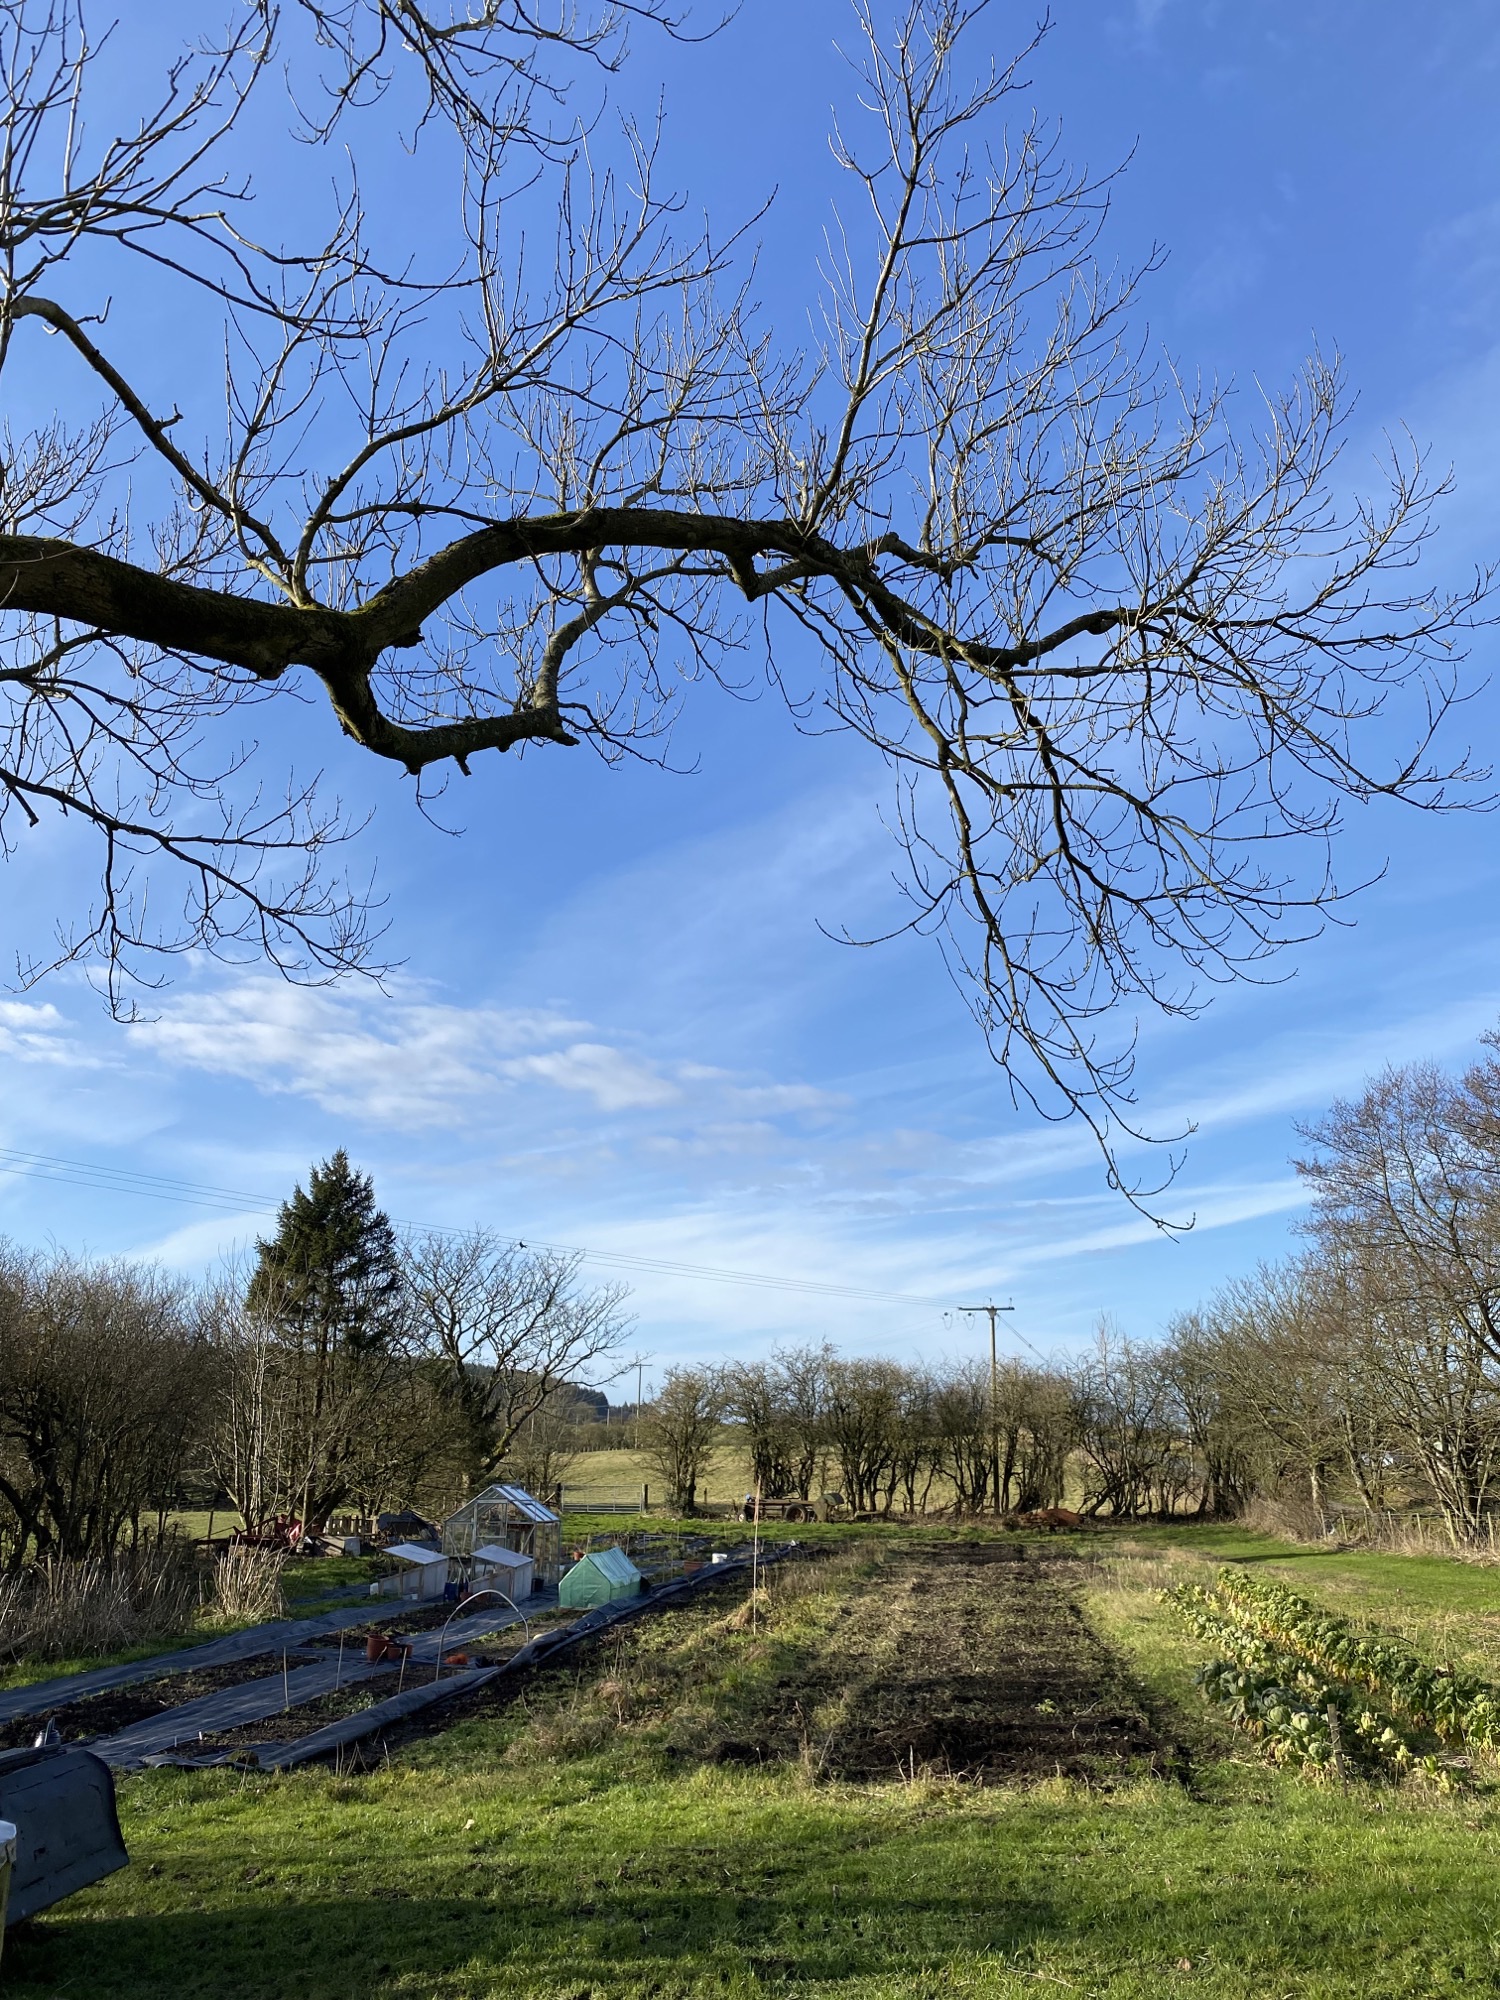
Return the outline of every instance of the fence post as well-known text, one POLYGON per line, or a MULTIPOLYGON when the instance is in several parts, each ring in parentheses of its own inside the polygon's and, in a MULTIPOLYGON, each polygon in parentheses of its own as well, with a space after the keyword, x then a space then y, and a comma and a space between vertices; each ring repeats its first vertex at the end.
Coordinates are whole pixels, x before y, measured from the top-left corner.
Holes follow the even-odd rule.
POLYGON ((640 1510, 643 1515, 649 1512, 649 1485, 643 1482, 641 1490, 641 1497, 640 1510))

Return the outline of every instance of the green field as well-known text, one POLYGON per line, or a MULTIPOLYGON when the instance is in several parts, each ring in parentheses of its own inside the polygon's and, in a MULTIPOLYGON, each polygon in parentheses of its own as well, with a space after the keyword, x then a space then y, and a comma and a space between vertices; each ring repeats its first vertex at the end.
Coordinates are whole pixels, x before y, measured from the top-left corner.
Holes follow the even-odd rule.
POLYGON ((816 1555, 776 1569, 753 1607, 741 1588, 641 1623, 568 1668, 534 1680, 519 1703, 463 1713, 444 1731, 396 1745, 369 1775, 146 1772, 121 1781, 121 1810, 134 1865, 10 1939, 5 1994, 194 1995, 296 2000, 373 1993, 465 2000, 630 2000, 679 1995, 1038 1995, 1374 1998, 1500 1993, 1500 1796, 1486 1767, 1450 1797, 1424 1785, 1311 1780, 1270 1766, 1196 1696, 1189 1671, 1202 1654, 1156 1597, 1163 1582, 1211 1574, 1227 1556, 1263 1564, 1301 1590, 1500 1674, 1500 1573, 1436 1559, 1310 1554, 1230 1530, 1145 1530, 1035 1541, 1024 1564, 1009 1561, 1017 1539, 895 1527, 804 1533, 816 1555), (928 1754, 939 1739, 971 1760, 928 1754))
MULTIPOLYGON (((604 1496, 621 1501, 637 1502, 644 1486, 649 1488, 653 1509, 665 1499, 665 1486, 645 1454, 629 1449, 582 1452, 568 1469, 564 1479, 565 1495, 604 1496)), ((710 1506, 740 1504, 753 1483, 748 1456, 737 1442, 724 1442, 713 1451, 699 1489, 699 1500, 710 1506)), ((571 1511, 574 1501, 566 1500, 571 1511)))

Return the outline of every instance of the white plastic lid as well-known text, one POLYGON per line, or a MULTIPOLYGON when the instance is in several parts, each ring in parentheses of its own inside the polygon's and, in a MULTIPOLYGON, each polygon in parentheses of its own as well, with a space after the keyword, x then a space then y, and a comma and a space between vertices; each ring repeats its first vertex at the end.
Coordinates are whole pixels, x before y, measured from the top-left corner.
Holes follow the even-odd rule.
POLYGON ((14 1858, 14 1847, 18 1837, 16 1825, 0 1818, 0 1858, 10 1860, 14 1858))

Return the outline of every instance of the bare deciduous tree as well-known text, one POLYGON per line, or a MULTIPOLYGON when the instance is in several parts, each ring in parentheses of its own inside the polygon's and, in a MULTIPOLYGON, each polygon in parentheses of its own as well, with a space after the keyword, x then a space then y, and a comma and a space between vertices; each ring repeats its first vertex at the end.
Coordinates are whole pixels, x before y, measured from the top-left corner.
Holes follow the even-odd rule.
MULTIPOLYGON (((1428 1063, 1388 1070, 1304 1132, 1318 1150, 1298 1165, 1316 1195, 1310 1226, 1331 1285, 1342 1289, 1342 1347, 1350 1380, 1340 1398, 1346 1417, 1423 1476, 1457 1540, 1475 1538, 1500 1464, 1500 1068, 1490 1036, 1490 1053, 1455 1077, 1428 1063)), ((1367 1506, 1378 1503, 1365 1478, 1360 1479, 1367 1506)))
POLYGON ((909 1373, 894 1362, 837 1357, 828 1364, 825 1380, 825 1435, 838 1463, 842 1492, 847 1503, 858 1512, 891 1506, 901 1441, 901 1421, 909 1373))
POLYGON ((1443 484, 1395 447, 1371 497, 1346 499, 1340 369, 1321 357, 1239 430, 1220 391, 1147 360, 1131 326, 1141 280, 1095 261, 1109 184, 1072 170, 1027 102, 1024 60, 992 62, 990 0, 857 0, 857 111, 834 131, 834 164, 851 194, 810 295, 822 337, 793 351, 751 309, 745 234, 676 240, 651 133, 566 107, 569 82, 619 65, 627 19, 677 27, 658 0, 542 18, 513 0, 467 12, 442 0, 258 0, 224 41, 166 59, 159 98, 117 122, 76 0, 0 0, 0 363, 48 416, 6 436, 0 558, 5 623, 0 838, 62 812, 102 840, 103 894, 58 947, 100 961, 118 1008, 153 950, 249 947, 292 972, 340 971, 374 951, 366 901, 338 872, 338 803, 245 736, 267 705, 316 759, 323 719, 430 795, 489 752, 590 744, 604 756, 651 755, 685 677, 735 678, 752 631, 798 703, 866 739, 893 770, 912 926, 938 931, 998 1062, 1049 1111, 1081 1110, 1104 1140, 1130 1109, 1131 1049, 1099 1038, 1101 1018, 1120 1003, 1189 1009, 1195 982, 1252 970, 1335 895, 1321 854, 1345 801, 1384 795, 1440 806, 1453 775, 1428 754, 1489 578, 1447 595, 1413 577, 1443 484), (128 323, 148 298, 154 326, 172 301, 184 388, 165 410, 123 368, 128 323), (360 160, 414 144, 424 192, 422 241, 364 201, 360 160), (287 147, 249 208, 277 126, 270 91, 284 75, 296 94, 287 147), (180 924, 145 889, 164 863, 187 873, 180 924), (1371 718, 1394 703, 1405 719, 1389 762, 1371 718))
POLYGON ((568 1422, 555 1408, 545 1407, 528 1419, 516 1435, 504 1466, 506 1477, 549 1504, 581 1456, 577 1426, 568 1422))
POLYGON ((1233 1518, 1256 1491, 1259 1437, 1235 1401, 1221 1346, 1223 1330, 1210 1315, 1200 1311, 1178 1315, 1171 1321, 1161 1352, 1161 1364, 1178 1431, 1199 1470, 1198 1514, 1212 1519, 1233 1518))
POLYGON ((438 1367, 453 1405, 467 1427, 474 1472, 491 1479, 514 1449, 526 1426, 568 1385, 616 1363, 632 1323, 624 1311, 625 1288, 616 1286, 588 1288, 579 1284, 581 1259, 575 1254, 533 1250, 477 1229, 458 1236, 432 1232, 407 1244, 403 1264, 411 1337, 416 1347, 438 1367))
POLYGON ((1204 1318, 1215 1330, 1214 1360, 1222 1392, 1244 1435, 1258 1439, 1273 1481, 1295 1483, 1316 1514, 1322 1512, 1329 1475, 1343 1462, 1345 1437, 1338 1400, 1339 1376, 1329 1348, 1338 1333, 1315 1262, 1299 1259, 1280 1266, 1262 1265, 1253 1275, 1231 1282, 1211 1303, 1204 1318))
MULTIPOLYGON (((992 1408, 989 1367, 970 1361, 951 1370, 937 1388, 932 1413, 932 1438, 939 1465, 952 1487, 955 1506, 960 1513, 978 1513, 994 1500, 991 1483, 997 1430, 1004 1450, 1007 1443, 1007 1399, 992 1408)), ((1008 1390, 1019 1371, 1007 1370, 1003 1379, 1008 1390)))
POLYGON ((384 1496, 393 1480, 409 1493, 430 1450, 431 1428, 416 1359, 397 1332, 369 1346, 311 1344, 272 1310, 254 1311, 223 1284, 206 1290, 199 1318, 218 1360, 218 1378, 212 1430, 212 1464, 252 1534, 282 1515, 319 1531, 335 1511, 353 1502, 364 1508, 373 1494, 384 1496))
POLYGON ((118 1264, 89 1265, 60 1255, 49 1260, 8 1255, 0 1279, 0 1500, 13 1518, 0 1546, 12 1567, 34 1558, 111 1559, 123 1542, 137 1543, 145 1516, 162 1513, 184 1471, 196 1462, 207 1422, 211 1375, 208 1352, 193 1334, 185 1288, 150 1269, 118 1264))
POLYGON ((1354 1255, 1407 1296, 1434 1300, 1500 1363, 1500 1058, 1493 1052, 1456 1078, 1428 1063, 1385 1071, 1352 1102, 1340 1102, 1302 1134, 1317 1149, 1297 1165, 1315 1194, 1314 1233, 1329 1248, 1354 1255))
POLYGON ((769 1362, 731 1364, 722 1372, 727 1415, 742 1428, 756 1488, 766 1497, 794 1496, 809 1499, 824 1438, 824 1386, 833 1351, 826 1346, 776 1350, 769 1362))
POLYGON ((210 1466, 250 1534, 257 1537, 278 1514, 290 1517, 300 1496, 300 1480, 305 1460, 289 1434, 292 1414, 279 1372, 280 1346, 270 1322, 245 1310, 242 1285, 232 1282, 210 1287, 200 1302, 199 1321, 214 1350, 217 1364, 217 1388, 208 1440, 210 1466))
POLYGON ((1137 1514, 1149 1507, 1164 1459, 1172 1444, 1166 1389, 1155 1350, 1124 1338, 1106 1322, 1099 1328, 1093 1353, 1078 1364, 1073 1376, 1078 1445, 1085 1464, 1084 1511, 1092 1513, 1106 1507, 1112 1515, 1137 1514))
POLYGON ((696 1509, 699 1488, 720 1437, 726 1404, 724 1383, 717 1371, 692 1368, 669 1368, 661 1387, 647 1411, 642 1442, 646 1458, 666 1484, 669 1505, 690 1516, 696 1509))

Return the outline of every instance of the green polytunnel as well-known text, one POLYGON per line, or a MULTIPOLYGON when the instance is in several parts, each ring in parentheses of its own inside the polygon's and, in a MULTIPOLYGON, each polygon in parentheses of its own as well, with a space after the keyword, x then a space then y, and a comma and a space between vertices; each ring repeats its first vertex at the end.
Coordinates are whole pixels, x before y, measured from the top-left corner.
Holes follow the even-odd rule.
POLYGON ((582 1556, 561 1579, 559 1596, 561 1605, 568 1608, 589 1609, 639 1594, 642 1587, 642 1574, 621 1548, 614 1546, 582 1556))

